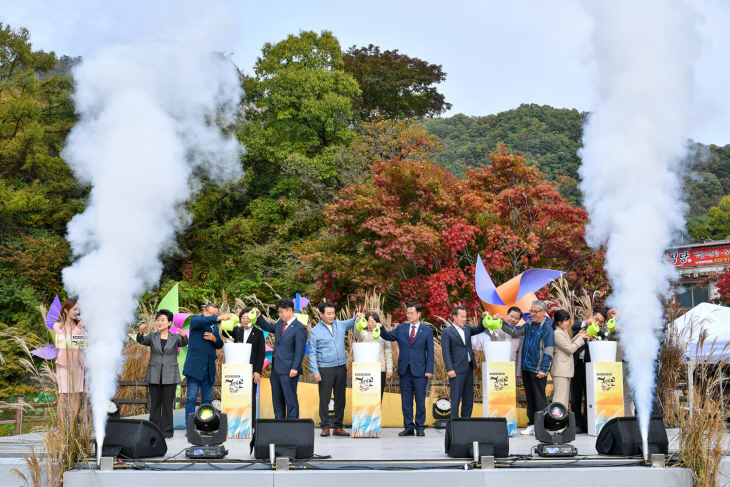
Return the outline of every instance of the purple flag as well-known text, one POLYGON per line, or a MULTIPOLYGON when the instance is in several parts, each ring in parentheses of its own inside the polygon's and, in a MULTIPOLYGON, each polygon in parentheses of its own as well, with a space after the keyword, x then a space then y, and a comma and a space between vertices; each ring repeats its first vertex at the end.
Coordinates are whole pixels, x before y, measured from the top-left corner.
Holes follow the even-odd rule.
POLYGON ((46 325, 49 329, 53 330, 53 326, 58 320, 61 311, 62 305, 57 294, 51 306, 48 311, 46 318, 46 325))
POLYGON ((51 345, 46 345, 46 346, 30 351, 31 354, 43 359, 48 360, 52 360, 56 358, 58 354, 58 350, 51 345))

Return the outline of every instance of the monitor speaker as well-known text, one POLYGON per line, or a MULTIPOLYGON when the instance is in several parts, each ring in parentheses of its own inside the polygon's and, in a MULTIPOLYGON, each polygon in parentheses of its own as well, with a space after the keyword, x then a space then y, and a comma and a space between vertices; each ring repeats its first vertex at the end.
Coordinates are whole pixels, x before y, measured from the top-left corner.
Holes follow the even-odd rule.
POLYGON ((479 456, 491 456, 502 458, 509 456, 509 445, 508 428, 506 418, 451 418, 447 424, 445 438, 445 451, 448 456, 455 458, 474 458, 473 442, 479 442, 479 456))
POLYGON ((274 444, 276 457, 287 457, 299 459, 308 459, 314 457, 314 421, 310 419, 257 419, 253 440, 254 458, 259 459, 269 459, 269 445, 274 444))
POLYGON ((167 447, 165 439, 159 428, 149 421, 138 419, 114 419, 110 418, 107 422, 102 450, 102 456, 121 456, 126 458, 135 459, 157 457, 163 457, 167 452, 167 447))
MULTIPOLYGON (((643 454, 642 439, 639 424, 636 417, 624 417, 609 420, 601 429, 596 441, 596 451, 600 454, 622 456, 635 456, 643 454)), ((649 454, 656 453, 668 454, 668 438, 662 417, 652 417, 650 421, 648 440, 649 454)))

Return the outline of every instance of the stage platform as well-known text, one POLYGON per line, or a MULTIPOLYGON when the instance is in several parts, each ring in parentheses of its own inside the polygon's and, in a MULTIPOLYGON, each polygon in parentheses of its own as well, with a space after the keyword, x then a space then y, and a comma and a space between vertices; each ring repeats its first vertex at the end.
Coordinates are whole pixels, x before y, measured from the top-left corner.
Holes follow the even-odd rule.
POLYGON ((498 460, 495 470, 476 469, 469 459, 452 459, 444 454, 444 430, 427 429, 425 437, 399 437, 397 428, 385 428, 380 439, 363 439, 332 437, 315 439, 315 455, 330 459, 313 459, 307 462, 294 462, 289 472, 274 471, 269 464, 253 463, 248 440, 230 440, 224 443, 230 454, 223 460, 193 463, 185 458, 183 450, 189 446, 182 431, 176 431, 175 437, 168 442, 168 457, 131 463, 128 468, 105 472, 97 470, 94 462, 89 469, 66 472, 64 487, 98 486, 113 487, 174 485, 178 487, 212 485, 219 487, 244 484, 248 487, 274 487, 310 485, 342 485, 348 487, 371 487, 375 485, 417 485, 421 487, 508 485, 571 486, 604 486, 608 487, 660 485, 667 487, 693 485, 689 470, 676 468, 653 469, 643 464, 643 459, 598 457, 594 447, 596 438, 580 434, 574 443, 582 457, 559 461, 531 458, 531 450, 537 443, 534 436, 518 436, 509 440, 512 459, 498 460))
MULTIPOLYGON (((578 449, 580 456, 563 460, 547 460, 531 456, 532 449, 537 443, 534 437, 518 435, 510 440, 510 459, 496 459, 495 470, 483 470, 469 459, 452 459, 444 454, 444 430, 427 429, 425 437, 398 437, 399 428, 385 428, 380 439, 363 439, 332 437, 325 438, 315 437, 315 458, 306 462, 293 462, 288 472, 275 471, 268 463, 255 461, 249 453, 249 440, 228 440, 225 445, 229 452, 225 460, 191 461, 185 458, 183 450, 189 446, 182 430, 176 431, 175 437, 168 441, 167 457, 140 461, 131 461, 110 471, 100 471, 92 458, 89 464, 65 473, 64 487, 98 486, 111 487, 159 487, 166 485, 181 487, 207 485, 223 487, 236 485, 278 487, 320 484, 348 487, 371 487, 385 484, 389 487, 394 485, 427 487, 462 486, 526 485, 566 487, 587 485, 595 487, 646 487, 652 485, 691 487, 691 471, 681 468, 652 468, 644 464, 643 459, 597 456, 595 449, 595 437, 580 434, 573 443, 578 449)), ((23 485, 20 481, 6 475, 12 466, 22 466, 22 452, 33 446, 42 448, 41 438, 36 435, 0 438, 0 486, 23 485)), ((670 449, 676 449, 677 430, 668 430, 670 449)))

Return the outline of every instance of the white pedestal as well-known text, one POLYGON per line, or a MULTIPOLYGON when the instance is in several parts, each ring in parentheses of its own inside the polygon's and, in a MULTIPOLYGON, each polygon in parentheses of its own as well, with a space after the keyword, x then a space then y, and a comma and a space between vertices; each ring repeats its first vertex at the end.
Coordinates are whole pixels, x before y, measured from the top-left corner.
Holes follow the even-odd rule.
POLYGON ((597 436, 607 421, 616 417, 623 417, 623 378, 621 362, 588 362, 586 366, 586 381, 587 389, 586 410, 589 435, 597 436))

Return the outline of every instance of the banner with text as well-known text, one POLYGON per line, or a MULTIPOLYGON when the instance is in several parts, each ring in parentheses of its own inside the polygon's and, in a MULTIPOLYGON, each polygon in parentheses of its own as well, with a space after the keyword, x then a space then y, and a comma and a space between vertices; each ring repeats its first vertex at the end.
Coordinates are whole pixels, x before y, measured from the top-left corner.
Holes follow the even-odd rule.
POLYGON ((251 364, 223 364, 222 368, 221 391, 221 412, 227 414, 228 426, 228 439, 242 439, 251 438, 252 432, 252 391, 253 385, 251 364))
POLYGON ((611 419, 624 416, 623 403, 623 379, 621 362, 588 362, 586 367, 588 406, 588 434, 597 436, 604 425, 611 419))
POLYGON ((515 435, 517 427, 516 391, 515 372, 515 363, 510 361, 508 362, 484 362, 482 365, 483 417, 503 417, 507 419, 509 437, 515 435))
POLYGON ((352 432, 354 438, 379 438, 381 434, 381 366, 380 362, 353 362, 352 367, 353 378, 352 383, 352 432))

